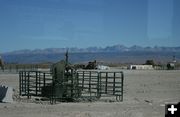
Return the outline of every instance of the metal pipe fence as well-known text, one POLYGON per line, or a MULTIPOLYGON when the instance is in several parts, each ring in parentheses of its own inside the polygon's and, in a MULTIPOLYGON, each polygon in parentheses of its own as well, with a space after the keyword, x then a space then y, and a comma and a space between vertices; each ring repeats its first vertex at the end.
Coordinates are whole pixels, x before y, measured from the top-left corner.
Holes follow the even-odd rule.
POLYGON ((0 67, 0 72, 5 73, 19 73, 21 71, 37 71, 37 70, 42 68, 43 69, 50 69, 51 65, 52 64, 7 64, 5 65, 4 66, 2 70, 0 67))
POLYGON ((53 103, 57 101, 72 100, 76 101, 79 100, 96 100, 101 98, 102 97, 115 97, 117 101, 123 101, 123 88, 124 76, 123 72, 119 72, 115 71, 116 72, 104 71, 92 71, 85 70, 81 71, 72 72, 71 75, 66 76, 66 74, 62 77, 60 81, 56 81, 52 74, 50 72, 32 71, 20 71, 19 74, 19 92, 21 96, 27 96, 27 98, 31 98, 31 96, 49 97, 51 103, 53 103))
POLYGON ((43 96, 43 88, 44 88, 49 85, 52 84, 52 77, 51 73, 47 72, 35 71, 20 71, 19 74, 19 94, 22 96, 27 96, 29 98, 32 96, 43 96))

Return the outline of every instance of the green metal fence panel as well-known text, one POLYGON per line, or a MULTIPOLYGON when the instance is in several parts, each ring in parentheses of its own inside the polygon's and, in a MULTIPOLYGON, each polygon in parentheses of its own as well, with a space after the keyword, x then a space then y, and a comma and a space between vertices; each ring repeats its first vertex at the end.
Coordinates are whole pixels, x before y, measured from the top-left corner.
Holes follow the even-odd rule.
POLYGON ((114 96, 116 96, 116 99, 119 101, 123 101, 123 88, 124 76, 123 72, 102 72, 98 73, 100 74, 100 93, 101 97, 114 96))
POLYGON ((81 94, 80 98, 86 98, 91 99, 98 98, 99 96, 98 89, 99 91, 99 75, 97 71, 78 71, 77 74, 78 83, 78 87, 80 91, 81 94))
POLYGON ((42 96, 43 94, 43 88, 47 87, 50 84, 52 84, 52 77, 50 73, 48 73, 37 71, 20 71, 19 74, 19 91, 21 96, 27 96, 29 98, 32 96, 42 96))
POLYGON ((102 97, 115 96, 117 101, 123 101, 123 88, 124 76, 123 72, 119 72, 101 71, 89 71, 85 70, 83 71, 79 71, 77 72, 78 76, 78 87, 80 88, 81 92, 81 97, 84 97, 92 99, 93 98, 98 98, 102 97))
MULTIPOLYGON (((67 72, 67 71, 63 72, 60 76, 56 76, 56 74, 53 75, 50 73, 38 71, 20 71, 19 74, 19 92, 21 96, 26 96, 31 99, 31 96, 37 96, 48 97, 52 103, 56 102, 57 100, 60 101, 68 101, 87 100, 91 100, 98 99, 102 97, 116 97, 117 102, 118 101, 123 101, 123 88, 124 76, 123 72, 119 72, 115 71, 116 72, 107 71, 87 70, 73 71, 73 68, 72 70, 67 72)), ((55 70, 54 73, 56 73, 55 70)))

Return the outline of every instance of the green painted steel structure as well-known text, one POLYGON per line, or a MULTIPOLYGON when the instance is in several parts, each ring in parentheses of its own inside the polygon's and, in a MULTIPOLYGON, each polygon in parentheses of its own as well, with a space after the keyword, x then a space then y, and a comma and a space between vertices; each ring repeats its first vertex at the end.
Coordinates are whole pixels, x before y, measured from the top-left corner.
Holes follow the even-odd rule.
POLYGON ((36 96, 47 97, 50 99, 51 103, 55 103, 57 101, 79 101, 84 100, 88 101, 97 100, 103 97, 116 97, 117 102, 118 101, 123 101, 123 88, 124 76, 123 72, 115 71, 117 72, 107 71, 83 70, 78 71, 74 72, 70 75, 66 76, 65 72, 60 75, 64 77, 59 78, 59 79, 50 73, 46 72, 36 71, 23 71, 19 72, 19 87, 20 95, 22 96, 26 96, 31 99, 31 96, 36 96))
POLYGON ((47 97, 50 99, 51 103, 53 103, 57 101, 70 101, 89 100, 96 100, 102 97, 109 97, 107 96, 116 97, 117 102, 118 101, 123 101, 123 88, 124 76, 123 72, 119 71, 111 71, 105 70, 107 71, 89 70, 77 70, 72 66, 68 63, 68 50, 65 55, 66 55, 66 59, 56 63, 51 67, 51 72, 33 71, 20 71, 19 74, 19 91, 21 96, 26 96, 29 98, 32 96, 38 96, 47 97))

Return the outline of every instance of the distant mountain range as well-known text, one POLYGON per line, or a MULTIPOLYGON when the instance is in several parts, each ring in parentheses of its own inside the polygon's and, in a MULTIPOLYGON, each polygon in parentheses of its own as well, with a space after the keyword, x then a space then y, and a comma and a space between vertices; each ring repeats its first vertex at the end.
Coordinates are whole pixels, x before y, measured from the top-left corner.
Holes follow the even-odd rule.
POLYGON ((113 46, 108 46, 103 48, 99 47, 78 48, 53 48, 41 49, 29 50, 27 49, 23 50, 19 50, 5 53, 2 54, 3 59, 8 63, 30 63, 51 62, 55 62, 64 58, 64 53, 68 50, 70 54, 70 60, 75 63, 78 62, 83 62, 97 59, 96 60, 112 62, 126 62, 139 63, 143 62, 147 59, 154 59, 157 61, 170 61, 174 55, 175 55, 177 59, 180 59, 180 47, 157 47, 159 46, 151 47, 144 47, 133 45, 135 46, 127 47, 123 45, 115 45, 113 46))
POLYGON ((135 45, 130 47, 127 47, 123 45, 116 45, 112 46, 108 46, 104 48, 98 47, 79 48, 53 48, 41 49, 30 50, 28 49, 20 50, 4 53, 3 53, 4 55, 13 54, 41 54, 58 53, 62 53, 66 52, 67 49, 70 50, 68 51, 74 53, 89 52, 120 52, 137 51, 142 51, 155 52, 159 51, 158 52, 164 51, 162 52, 166 51, 171 52, 180 52, 180 46, 178 47, 157 47, 159 46, 151 47, 143 47, 135 45))

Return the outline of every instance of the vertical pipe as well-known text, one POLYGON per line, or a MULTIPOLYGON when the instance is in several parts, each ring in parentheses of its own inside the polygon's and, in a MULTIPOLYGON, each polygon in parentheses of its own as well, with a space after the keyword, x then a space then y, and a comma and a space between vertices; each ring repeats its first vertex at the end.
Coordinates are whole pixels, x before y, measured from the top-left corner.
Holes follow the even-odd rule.
POLYGON ((100 83, 100 90, 99 93, 101 94, 99 94, 101 98, 102 90, 102 73, 100 71, 100 77, 99 75, 100 83))
POLYGON ((23 93, 24 89, 24 83, 23 85, 24 81, 23 83, 24 77, 24 72, 22 72, 21 76, 22 74, 21 79, 21 95, 23 93))
POLYGON ((84 87, 84 75, 85 71, 83 71, 82 83, 82 90, 84 87))
POLYGON ((77 97, 80 97, 80 93, 81 89, 79 89, 79 73, 77 71, 76 75, 77 83, 77 97))
POLYGON ((71 98, 73 98, 74 86, 75 86, 73 78, 73 69, 71 69, 71 75, 70 73, 71 81, 71 98))
POLYGON ((90 97, 91 99, 91 70, 89 73, 89 87, 90 97))
MULTIPOLYGON (((54 99, 55 93, 55 80, 57 79, 52 78, 52 82, 51 93, 51 103, 53 104, 55 101, 55 97, 54 99)), ((56 70, 56 69, 55 68, 55 70, 56 70)))
POLYGON ((22 95, 21 90, 21 84, 22 86, 21 81, 22 77, 21 76, 22 72, 19 72, 19 95, 22 95))
POLYGON ((106 79, 105 90, 105 94, 107 94, 107 89, 108 85, 107 87, 108 81, 108 72, 106 72, 106 79))
POLYGON ((41 72, 39 70, 38 75, 38 81, 39 79, 38 84, 38 91, 40 94, 41 84, 41 72))
POLYGON ((20 80, 21 84, 21 96, 23 93, 23 81, 24 77, 23 79, 24 75, 24 72, 21 72, 21 82, 20 80))
POLYGON ((37 85, 38 79, 37 80, 38 75, 36 70, 36 83, 35 81, 36 87, 36 92, 35 93, 37 97, 37 93, 38 83, 37 85))
POLYGON ((43 87, 45 87, 46 82, 45 77, 45 73, 43 73, 43 87))
POLYGON ((28 78, 27 83, 28 81, 27 85, 28 95, 27 93, 28 99, 30 98, 30 94, 29 89, 30 91, 29 87, 30 81, 30 72, 28 72, 28 78))
POLYGON ((115 80, 116 76, 116 72, 114 72, 113 81, 113 95, 115 95, 115 82, 116 84, 115 80))
POLYGON ((25 95, 26 95, 25 89, 26 91, 25 87, 26 83, 25 85, 25 71, 23 71, 22 78, 22 89, 25 95))
POLYGON ((97 80, 97 97, 100 98, 100 73, 98 71, 97 80))
POLYGON ((121 90, 122 94, 121 101, 123 101, 123 91, 124 79, 124 75, 122 71, 121 76, 122 81, 121 90))
POLYGON ((27 84, 26 79, 26 70, 24 76, 25 80, 24 78, 24 83, 25 95, 27 95, 27 88, 26 90, 27 86, 26 82, 27 84))

